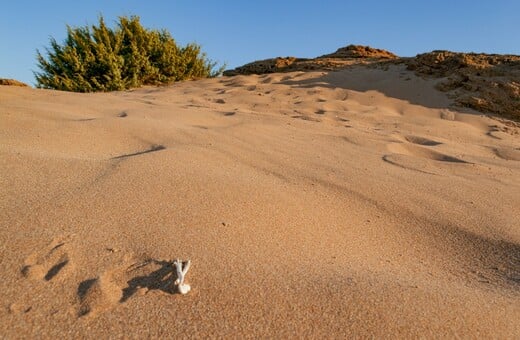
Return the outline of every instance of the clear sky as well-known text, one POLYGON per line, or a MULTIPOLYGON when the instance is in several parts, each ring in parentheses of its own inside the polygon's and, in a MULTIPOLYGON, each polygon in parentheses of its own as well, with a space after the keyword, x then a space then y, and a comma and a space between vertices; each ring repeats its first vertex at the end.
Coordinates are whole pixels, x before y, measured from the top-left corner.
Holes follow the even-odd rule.
POLYGON ((0 77, 11 78, 34 84, 33 71, 37 70, 35 59, 36 49, 44 50, 49 44, 49 38, 54 36, 60 43, 65 38, 66 24, 77 26, 96 24, 99 14, 103 14, 107 23, 112 26, 119 15, 138 15, 146 28, 168 29, 179 44, 195 42, 200 44, 211 59, 227 64, 231 68, 256 60, 279 56, 312 57, 332 52, 349 44, 362 44, 389 50, 401 56, 410 56, 437 49, 445 49, 453 51, 520 54, 520 0, 390 0, 386 1, 364 0, 353 1, 345 0, 260 0, 256 1, 242 0, 85 0, 81 1, 49 0, 4 0, 0 6, 0 77))

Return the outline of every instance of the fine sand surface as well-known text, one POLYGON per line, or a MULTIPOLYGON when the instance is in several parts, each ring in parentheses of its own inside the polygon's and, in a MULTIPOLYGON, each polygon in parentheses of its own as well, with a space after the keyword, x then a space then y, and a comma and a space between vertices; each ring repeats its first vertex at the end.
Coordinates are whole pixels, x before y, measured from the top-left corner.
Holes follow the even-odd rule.
POLYGON ((386 71, 361 67, 328 73, 318 72, 241 76, 178 83, 172 86, 114 93, 80 94, 0 86, 0 338, 136 338, 165 336, 230 337, 410 337, 520 338, 520 137, 518 129, 479 114, 449 110, 450 100, 434 89, 434 81, 418 78, 398 64, 386 71), (188 295, 172 294, 171 259, 192 259, 187 281, 193 289, 188 295))

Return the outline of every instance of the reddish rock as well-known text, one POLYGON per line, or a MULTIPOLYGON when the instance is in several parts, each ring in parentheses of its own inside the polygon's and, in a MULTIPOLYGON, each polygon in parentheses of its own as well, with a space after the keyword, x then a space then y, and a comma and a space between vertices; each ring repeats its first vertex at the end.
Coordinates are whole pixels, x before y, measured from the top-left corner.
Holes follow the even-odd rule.
POLYGON ((14 79, 10 79, 0 78, 0 85, 11 86, 15 86, 28 87, 30 86, 22 82, 18 81, 14 79))
POLYGON ((415 71, 416 75, 440 78, 445 78, 436 86, 439 90, 449 93, 455 100, 458 105, 471 108, 484 113, 490 113, 520 121, 520 56, 512 55, 483 54, 469 53, 458 53, 447 51, 434 51, 429 53, 420 54, 408 61, 408 69, 415 71))
POLYGON ((334 53, 310 59, 291 57, 280 57, 252 62, 232 70, 228 70, 224 72, 225 76, 271 73, 280 72, 304 71, 317 70, 332 70, 342 68, 356 64, 365 64, 395 59, 399 58, 392 53, 384 50, 372 48, 367 46, 351 45, 339 49, 334 53))
POLYGON ((367 46, 357 45, 350 45, 342 48, 339 48, 336 52, 318 57, 319 58, 339 58, 343 59, 348 58, 364 58, 387 59, 396 59, 400 57, 388 51, 382 49, 378 49, 367 46))

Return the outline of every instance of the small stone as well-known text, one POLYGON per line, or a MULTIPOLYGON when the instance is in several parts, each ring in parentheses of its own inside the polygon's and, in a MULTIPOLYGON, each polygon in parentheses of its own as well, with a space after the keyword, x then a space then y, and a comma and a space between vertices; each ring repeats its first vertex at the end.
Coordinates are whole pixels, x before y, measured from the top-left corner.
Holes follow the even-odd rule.
POLYGON ((139 288, 138 288, 137 292, 136 292, 138 296, 143 296, 148 293, 149 289, 146 287, 141 287, 139 288))
POLYGON ((8 308, 9 313, 13 314, 18 313, 22 310, 22 308, 19 304, 15 303, 13 303, 9 305, 8 308))

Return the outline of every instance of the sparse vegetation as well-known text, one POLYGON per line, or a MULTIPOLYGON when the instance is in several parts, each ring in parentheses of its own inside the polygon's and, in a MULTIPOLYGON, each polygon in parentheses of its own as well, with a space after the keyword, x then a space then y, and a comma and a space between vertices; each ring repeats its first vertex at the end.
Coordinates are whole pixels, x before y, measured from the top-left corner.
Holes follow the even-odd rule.
POLYGON ((42 88, 79 92, 111 91, 139 87, 145 85, 155 85, 166 84, 186 79, 212 77, 220 75, 225 67, 216 68, 216 63, 208 59, 198 44, 190 43, 183 47, 178 46, 169 32, 165 30, 152 30, 144 28, 136 15, 129 17, 120 17, 116 28, 112 29, 106 26, 104 19, 100 16, 98 25, 73 28, 67 25, 67 37, 61 46, 54 38, 50 38, 50 47, 46 48, 47 58, 37 50, 37 63, 42 72, 35 72, 37 87, 42 88))

